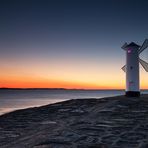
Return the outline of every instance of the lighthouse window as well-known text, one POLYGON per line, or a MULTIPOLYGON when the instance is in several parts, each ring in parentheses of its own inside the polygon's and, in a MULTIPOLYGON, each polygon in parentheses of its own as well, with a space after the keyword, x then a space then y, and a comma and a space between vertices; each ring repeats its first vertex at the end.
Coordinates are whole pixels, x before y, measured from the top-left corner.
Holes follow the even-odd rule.
POLYGON ((131 49, 129 47, 128 52, 129 53, 131 53, 131 49))
POLYGON ((131 71, 133 68, 131 65, 130 67, 131 71))

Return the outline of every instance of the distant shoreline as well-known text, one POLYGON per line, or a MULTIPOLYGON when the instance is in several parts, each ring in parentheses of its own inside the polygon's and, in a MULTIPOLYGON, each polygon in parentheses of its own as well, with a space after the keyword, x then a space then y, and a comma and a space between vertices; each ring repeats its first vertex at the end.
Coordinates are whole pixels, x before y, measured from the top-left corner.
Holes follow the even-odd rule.
MULTIPOLYGON (((78 90, 82 91, 80 90, 85 91, 125 91, 125 89, 77 89, 73 88, 75 89, 61 88, 13 88, 1 87, 0 90, 76 90, 80 91, 78 90)), ((141 89, 141 91, 147 91, 148 89, 141 89)))
MULTIPOLYGON (((77 89, 73 88, 75 89, 61 88, 13 88, 1 87, 0 90, 85 90, 83 91, 87 90, 86 91, 92 90, 97 91, 102 90, 100 91, 106 90, 104 91, 108 90, 112 90, 115 91, 113 90, 119 91, 117 90, 121 91, 125 89, 77 89)), ((144 90, 148 90, 148 89, 141 89, 144 90)))

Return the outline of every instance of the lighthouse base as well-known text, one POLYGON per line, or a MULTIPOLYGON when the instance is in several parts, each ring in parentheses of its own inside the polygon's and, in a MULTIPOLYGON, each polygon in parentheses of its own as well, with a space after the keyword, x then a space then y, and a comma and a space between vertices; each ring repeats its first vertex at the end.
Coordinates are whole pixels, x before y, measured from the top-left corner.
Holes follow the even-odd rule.
POLYGON ((126 91, 126 92, 125 96, 130 97, 140 97, 140 91, 126 91))

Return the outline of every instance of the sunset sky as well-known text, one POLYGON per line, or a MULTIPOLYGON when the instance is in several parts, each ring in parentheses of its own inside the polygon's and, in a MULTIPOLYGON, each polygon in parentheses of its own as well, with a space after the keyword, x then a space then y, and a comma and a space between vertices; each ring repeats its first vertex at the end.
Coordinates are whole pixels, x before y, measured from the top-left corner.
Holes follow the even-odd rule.
MULTIPOLYGON (((70 88, 101 89, 121 89, 125 87, 125 73, 120 69, 125 63, 125 52, 120 48, 125 42, 129 43, 133 41, 138 44, 141 45, 146 38, 148 38, 148 0, 12 0, 1 0, 0 3, 0 79, 0 87, 21 88, 70 88)), ((141 67, 140 72, 141 88, 148 89, 148 74, 141 67)), ((148 49, 146 49, 141 56, 144 60, 148 62, 148 49)))

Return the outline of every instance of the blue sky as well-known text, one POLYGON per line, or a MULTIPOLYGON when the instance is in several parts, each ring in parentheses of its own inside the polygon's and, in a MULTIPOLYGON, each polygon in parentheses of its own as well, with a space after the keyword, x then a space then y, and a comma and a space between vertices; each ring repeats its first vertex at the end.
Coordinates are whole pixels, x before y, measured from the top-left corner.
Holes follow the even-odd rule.
MULTIPOLYGON (((53 77, 50 73, 56 74, 57 73, 62 73, 53 79, 66 81, 63 72, 58 70, 60 65, 69 75, 68 83, 73 77, 70 72, 71 67, 81 75, 85 74, 79 70, 83 68, 85 72, 92 71, 99 73, 99 68, 101 73, 106 73, 107 66, 112 67, 112 70, 120 70, 120 66, 124 65, 125 58, 125 54, 121 47, 124 43, 133 41, 140 44, 148 37, 148 21, 147 17, 148 11, 147 7, 148 3, 147 0, 72 0, 12 0, 0 0, 0 17, 1 21, 0 28, 1 33, 0 36, 0 65, 3 70, 3 74, 1 74, 1 80, 3 80, 1 86, 9 84, 9 81, 5 84, 4 74, 6 77, 6 73, 10 73, 10 78, 17 73, 16 77, 28 77, 32 74, 37 75, 41 79, 44 77, 53 77), (28 71, 36 67, 32 73, 26 73, 28 71), (38 75, 39 71, 44 71, 43 74, 38 75), (28 68, 28 65, 32 65, 32 67, 28 68), (64 64, 66 63, 71 63, 68 65, 64 64), (41 68, 45 66, 45 69, 41 68), (95 67, 92 70, 91 67, 95 67), (49 71, 44 70, 49 69, 49 71)), ((146 60, 148 53, 146 50, 143 56, 146 60)), ((90 78, 88 77, 93 77, 93 74, 86 76, 85 80, 90 78)), ((102 83, 101 79, 96 79, 98 83, 102 83)), ((75 81, 82 78, 77 76, 75 81)), ((117 77, 122 74, 117 72, 117 77)), ((121 76, 121 80, 123 81, 123 76, 121 76)), ((111 79, 111 75, 107 76, 111 79)), ((105 86, 109 86, 106 82, 105 86)), ((95 79, 91 82, 94 83, 95 79)), ((116 79, 112 80, 116 82, 116 79)), ((29 81, 25 82, 29 84, 29 81)))

